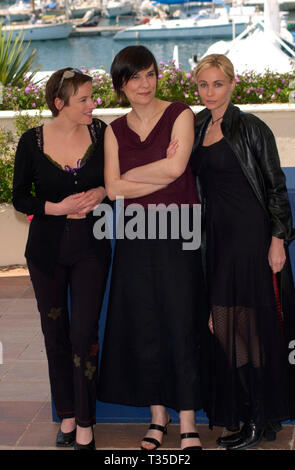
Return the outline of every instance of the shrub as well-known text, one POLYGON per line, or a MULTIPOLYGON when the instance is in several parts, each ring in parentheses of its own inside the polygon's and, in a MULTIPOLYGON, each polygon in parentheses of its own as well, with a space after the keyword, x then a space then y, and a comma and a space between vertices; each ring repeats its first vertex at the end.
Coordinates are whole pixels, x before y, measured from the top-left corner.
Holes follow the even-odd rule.
POLYGON ((0 203, 7 203, 11 202, 12 198, 12 186, 13 178, 14 160, 15 146, 13 141, 13 137, 11 132, 4 129, 0 128, 0 190, 0 203))
MULTIPOLYGON (((0 203, 12 203, 12 197, 13 174, 14 170, 14 158, 17 145, 17 139, 14 137, 12 132, 4 129, 0 128, 0 203)), ((41 122, 41 118, 40 114, 36 116, 32 117, 26 114, 24 115, 17 115, 15 124, 17 136, 19 136, 27 130, 32 127, 38 126, 41 122)))
MULTIPOLYGON (((279 74, 267 71, 263 74, 258 74, 252 71, 236 76, 237 84, 232 99, 234 103, 239 104, 272 103, 289 103, 292 92, 291 84, 295 79, 295 71, 283 74, 279 74)), ((182 67, 177 68, 172 60, 168 64, 160 63, 159 66, 158 97, 170 101, 180 101, 192 106, 201 104, 199 97, 197 85, 193 72, 185 72, 182 67)), ((7 109, 22 110, 31 109, 47 109, 45 98, 45 83, 34 84, 31 80, 25 79, 21 85, 15 86, 7 86, 3 87, 3 99, 0 105, 0 109, 4 110, 7 109)), ((110 75, 103 71, 84 71, 93 75, 93 92, 97 108, 122 107, 129 106, 129 103, 123 99, 118 100, 113 88, 110 75)))

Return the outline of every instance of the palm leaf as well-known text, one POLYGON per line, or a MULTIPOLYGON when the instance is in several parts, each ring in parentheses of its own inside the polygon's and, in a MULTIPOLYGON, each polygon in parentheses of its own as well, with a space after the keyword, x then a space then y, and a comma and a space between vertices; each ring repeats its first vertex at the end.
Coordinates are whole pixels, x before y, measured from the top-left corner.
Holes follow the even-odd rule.
POLYGON ((30 41, 25 45, 23 44, 24 38, 24 33, 19 33, 13 37, 13 32, 11 31, 7 32, 2 30, 1 25, 0 26, 0 82, 4 85, 10 85, 15 86, 23 84, 24 77, 27 75, 30 81, 41 67, 35 67, 32 71, 33 64, 36 58, 37 49, 35 49, 29 53, 28 52, 30 41))

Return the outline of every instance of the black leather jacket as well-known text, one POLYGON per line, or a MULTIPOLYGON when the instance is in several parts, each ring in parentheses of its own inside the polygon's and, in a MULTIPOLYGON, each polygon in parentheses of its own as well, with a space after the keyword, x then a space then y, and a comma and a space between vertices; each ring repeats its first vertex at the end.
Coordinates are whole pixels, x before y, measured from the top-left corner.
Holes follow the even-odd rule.
MULTIPOLYGON (((292 227, 292 216, 285 181, 285 176, 280 166, 280 162, 276 144, 273 134, 269 127, 261 120, 257 117, 251 114, 243 112, 236 106, 230 103, 223 117, 221 127, 224 137, 234 152, 242 169, 259 201, 269 216, 271 225, 272 235, 290 242, 295 236, 295 231, 292 227)), ((204 131, 211 117, 211 112, 207 109, 203 109, 196 117, 196 137, 193 152, 195 152, 199 144, 204 131)))

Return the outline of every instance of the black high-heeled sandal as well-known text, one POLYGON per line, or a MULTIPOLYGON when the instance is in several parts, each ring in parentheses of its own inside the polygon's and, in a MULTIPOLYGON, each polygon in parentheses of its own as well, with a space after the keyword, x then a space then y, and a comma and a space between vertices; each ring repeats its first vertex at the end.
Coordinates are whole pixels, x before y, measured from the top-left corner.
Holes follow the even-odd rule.
MULTIPOLYGON (((183 439, 194 438, 200 438, 199 433, 195 432, 187 432, 189 433, 184 433, 180 434, 181 440, 183 439)), ((185 448, 181 450, 183 451, 199 450, 203 450, 202 446, 190 446, 185 448)))
MULTIPOLYGON (((157 439, 150 437, 144 437, 142 440, 142 442, 152 443, 155 447, 151 449, 148 449, 144 447, 141 445, 141 450, 149 451, 153 451, 157 449, 161 446, 162 442, 161 444, 157 439)), ((151 423, 149 427, 149 430, 157 430, 162 432, 164 434, 162 435, 167 435, 167 428, 171 421, 171 419, 169 419, 169 420, 165 426, 163 426, 151 423)))

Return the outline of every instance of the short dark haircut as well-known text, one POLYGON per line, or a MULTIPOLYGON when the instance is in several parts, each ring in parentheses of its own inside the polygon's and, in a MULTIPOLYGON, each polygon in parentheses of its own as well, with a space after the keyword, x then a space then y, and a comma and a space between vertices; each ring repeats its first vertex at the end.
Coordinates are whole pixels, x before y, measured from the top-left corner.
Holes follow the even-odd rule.
POLYGON ((130 78, 138 72, 142 70, 146 69, 153 65, 157 77, 158 79, 158 68, 156 60, 154 56, 149 49, 144 46, 129 46, 121 50, 115 57, 112 63, 110 72, 113 80, 113 85, 118 97, 122 97, 122 86, 128 82, 130 78))
POLYGON ((53 73, 49 79, 46 85, 45 95, 47 104, 52 113, 54 117, 58 116, 59 111, 56 107, 54 102, 57 97, 64 101, 64 106, 68 106, 70 97, 76 94, 80 86, 87 82, 92 82, 92 77, 81 72, 71 67, 60 69, 53 73), (70 78, 64 79, 61 86, 60 86, 64 72, 68 70, 74 70, 75 72, 74 76, 70 78))

